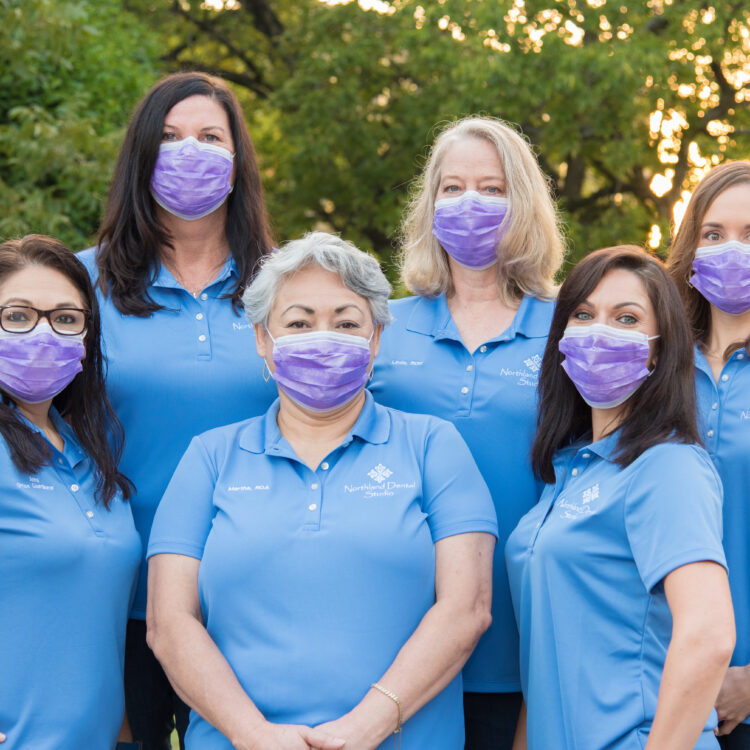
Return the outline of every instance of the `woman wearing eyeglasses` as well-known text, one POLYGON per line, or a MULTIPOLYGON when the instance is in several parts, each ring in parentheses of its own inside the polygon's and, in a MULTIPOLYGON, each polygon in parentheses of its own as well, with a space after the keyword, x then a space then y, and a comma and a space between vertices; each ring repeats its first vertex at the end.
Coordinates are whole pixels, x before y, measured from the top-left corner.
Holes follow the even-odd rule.
POLYGON ((0 619, 0 739, 3 749, 57 750, 64 748, 114 749, 124 713, 123 663, 126 622, 142 548, 127 501, 131 483, 116 470, 118 451, 110 448, 107 431, 119 446, 121 429, 105 398, 97 303, 85 268, 64 245, 48 237, 33 235, 0 244, 0 602, 3 610, 0 619))

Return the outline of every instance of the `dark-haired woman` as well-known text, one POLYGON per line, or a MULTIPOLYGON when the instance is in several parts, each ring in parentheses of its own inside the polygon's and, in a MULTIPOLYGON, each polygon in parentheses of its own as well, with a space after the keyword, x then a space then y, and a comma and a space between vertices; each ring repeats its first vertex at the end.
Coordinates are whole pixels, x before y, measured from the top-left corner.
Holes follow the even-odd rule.
MULTIPOLYGON (((120 467, 136 484, 132 502, 136 528, 147 541, 156 507, 178 462, 193 436, 205 430, 263 413, 275 397, 275 390, 262 379, 263 363, 255 351, 252 330, 241 314, 241 295, 259 258, 273 248, 254 151, 238 102, 224 82, 201 73, 179 73, 161 80, 143 99, 131 120, 114 174, 98 248, 80 254, 98 285, 106 354, 108 395, 125 429, 125 444, 120 467)), ((134 736, 148 750, 170 748, 169 736, 176 720, 181 737, 187 724, 188 711, 175 694, 145 642, 146 568, 143 562, 129 625, 125 668, 127 713, 134 736)))
POLYGON ((3 610, 0 619, 0 729, 5 734, 3 748, 45 750, 84 748, 113 750, 123 718, 123 656, 128 610, 142 549, 127 502, 131 485, 116 469, 117 451, 111 452, 106 431, 117 437, 121 430, 105 398, 97 303, 86 270, 66 247, 49 237, 33 235, 0 244, 0 602, 3 610))
POLYGON ((729 579, 737 625, 737 644, 716 705, 718 711, 720 743, 725 750, 750 750, 750 545, 747 538, 750 525, 750 162, 739 161, 722 165, 710 171, 694 191, 670 252, 668 265, 685 303, 695 339, 695 373, 702 438, 722 480, 724 488, 724 546, 729 565, 729 579))
POLYGON ((510 583, 521 639, 521 672, 528 717, 519 727, 516 746, 539 750, 636 750, 717 748, 715 702, 734 644, 734 621, 721 541, 721 483, 706 452, 698 445, 692 365, 692 342, 676 288, 662 264, 638 248, 626 246, 597 251, 580 262, 561 287, 540 374, 540 416, 532 457, 533 469, 547 485, 538 504, 522 518, 505 547, 510 583))

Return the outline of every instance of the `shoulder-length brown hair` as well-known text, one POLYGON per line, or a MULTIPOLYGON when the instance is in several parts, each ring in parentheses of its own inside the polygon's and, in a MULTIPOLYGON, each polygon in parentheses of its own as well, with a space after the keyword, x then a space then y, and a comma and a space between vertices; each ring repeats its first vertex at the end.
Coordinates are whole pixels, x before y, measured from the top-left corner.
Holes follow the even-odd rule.
MULTIPOLYGON (((81 370, 61 393, 54 397, 53 404, 72 429, 84 450, 95 465, 97 476, 96 499, 107 507, 119 489, 125 499, 131 497, 132 485, 117 469, 123 442, 123 430, 106 397, 104 382, 104 363, 100 341, 100 321, 97 301, 86 268, 67 247, 53 238, 41 235, 28 235, 19 240, 11 240, 0 244, 0 283, 23 268, 37 266, 51 268, 66 277, 77 289, 89 314, 84 342, 85 352, 81 370)), ((19 418, 17 409, 11 406, 11 396, 0 391, 0 434, 5 440, 13 463, 20 472, 33 474, 52 459, 48 443, 19 418)))
POLYGON ((532 450, 532 464, 535 474, 547 483, 555 482, 553 456, 556 451, 585 436, 592 429, 591 410, 561 366, 564 357, 559 350, 559 344, 570 318, 577 308, 595 289, 606 274, 617 269, 624 269, 636 275, 644 285, 655 314, 658 337, 654 342, 653 359, 656 363, 652 373, 626 402, 626 413, 620 427, 615 460, 622 467, 626 467, 651 446, 668 441, 700 443, 695 414, 696 406, 692 340, 677 288, 661 262, 638 247, 625 245, 602 249, 588 255, 577 264, 560 287, 541 369, 538 389, 539 405, 537 431, 532 450))
MULTIPOLYGON (((692 265, 697 248, 700 243, 700 233, 705 215, 716 198, 727 189, 742 184, 750 184, 750 161, 735 161, 722 164, 712 169, 700 182, 691 196, 682 221, 671 245, 667 262, 667 267, 678 288, 687 313, 695 341, 700 345, 704 345, 710 332, 711 320, 711 306, 704 296, 691 285, 689 280, 692 274, 692 265)), ((744 347, 750 355, 750 336, 746 341, 733 343, 723 355, 726 360, 734 350, 744 347)))
POLYGON ((423 171, 414 183, 411 200, 405 214, 401 233, 402 255, 401 267, 402 279, 407 288, 418 295, 429 297, 451 292, 453 287, 447 255, 431 231, 436 197, 440 185, 442 163, 447 151, 456 141, 471 138, 488 141, 497 151, 505 175, 506 193, 510 207, 508 228, 500 244, 497 282, 501 298, 509 305, 516 306, 524 293, 539 297, 553 297, 555 292, 554 279, 562 264, 565 252, 565 244, 549 180, 545 177, 529 144, 513 127, 498 119, 487 117, 467 117, 446 126, 435 140, 423 171))
POLYGON ((234 306, 240 308, 242 292, 251 279, 258 260, 272 250, 273 242, 264 202, 261 181, 255 153, 238 100, 224 81, 200 72, 175 73, 158 82, 138 105, 129 124, 116 166, 99 235, 97 260, 100 288, 104 294, 111 294, 116 308, 125 315, 146 316, 161 307, 148 296, 147 287, 158 274, 160 249, 172 246, 169 234, 157 219, 154 202, 150 193, 150 182, 160 147, 165 116, 177 103, 191 96, 207 96, 222 105, 227 114, 235 149, 235 179, 233 189, 227 199, 226 237, 237 267, 239 280, 231 295, 234 306))

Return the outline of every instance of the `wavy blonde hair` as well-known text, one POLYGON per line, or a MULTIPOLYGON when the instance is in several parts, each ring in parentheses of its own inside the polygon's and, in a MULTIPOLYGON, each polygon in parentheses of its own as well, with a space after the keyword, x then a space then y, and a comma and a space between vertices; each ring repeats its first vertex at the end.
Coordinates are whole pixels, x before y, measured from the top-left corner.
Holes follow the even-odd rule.
POLYGON ((565 244, 549 181, 543 173, 528 142, 508 124, 498 119, 485 117, 469 117, 451 123, 441 131, 433 145, 422 173, 416 180, 402 226, 401 237, 401 276, 406 287, 417 295, 429 297, 452 292, 453 286, 447 254, 432 233, 432 226, 435 202, 441 179, 441 166, 447 150, 458 140, 469 138, 484 139, 496 147, 505 176, 506 192, 510 207, 509 225, 497 248, 499 257, 497 282, 501 299, 515 307, 524 293, 539 297, 553 297, 555 293, 554 278, 562 264, 565 253, 565 244))

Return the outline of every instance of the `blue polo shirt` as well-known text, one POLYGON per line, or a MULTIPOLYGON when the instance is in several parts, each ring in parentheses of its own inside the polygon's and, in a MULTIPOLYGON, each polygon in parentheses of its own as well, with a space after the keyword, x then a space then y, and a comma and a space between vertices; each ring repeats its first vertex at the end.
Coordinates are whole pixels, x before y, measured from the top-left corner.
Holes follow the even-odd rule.
MULTIPOLYGON (((487 489, 463 441, 451 425, 431 417, 405 414, 377 405, 368 393, 360 416, 347 437, 314 471, 300 461, 277 427, 278 401, 264 416, 210 431, 194 439, 179 465, 158 510, 147 554, 174 553, 200 558, 199 593, 205 626, 255 704, 270 722, 314 725, 336 719, 354 707, 388 668, 435 600, 435 542, 448 536, 470 532, 497 533, 495 514, 487 489)), ((404 725, 404 745, 435 750, 462 750, 464 739, 460 675, 404 725)), ((232 750, 228 740, 193 711, 187 735, 187 747, 202 750, 232 750)), ((389 750, 394 740, 390 738, 380 747, 389 750)))
POLYGON ((750 360, 744 350, 735 351, 724 366, 717 382, 704 355, 696 348, 695 358, 700 430, 707 450, 721 478, 724 489, 724 546, 729 567, 729 579, 735 613, 737 641, 731 663, 732 667, 750 665, 750 544, 748 540, 750 529, 750 360))
POLYGON ((370 388, 379 403, 406 411, 436 415, 453 423, 465 440, 491 492, 498 517, 499 539, 494 558, 492 622, 463 671, 464 690, 482 692, 508 692, 520 690, 518 659, 518 635, 509 592, 503 550, 506 539, 522 515, 536 503, 541 489, 532 474, 529 455, 536 427, 536 385, 555 303, 525 296, 508 330, 469 353, 464 345, 443 295, 434 299, 414 297, 391 302, 394 321, 384 332, 370 388))
MULTIPOLYGON (((554 460, 556 485, 547 485, 538 504, 522 518, 505 546, 508 572, 521 638, 521 676, 528 709, 527 732, 529 750, 643 750, 655 713, 664 660, 671 637, 672 619, 664 591, 663 578, 678 567, 698 561, 712 561, 726 565, 721 543, 721 482, 704 449, 692 445, 666 443, 651 447, 625 469, 614 463, 617 433, 591 444, 582 443, 559 452, 554 460)), ((695 748, 717 750, 714 710, 695 748)))
MULTIPOLYGON (((234 261, 230 258, 214 282, 204 289, 196 299, 180 285, 163 265, 154 283, 146 289, 151 298, 164 307, 147 318, 121 315, 110 298, 96 291, 101 309, 103 342, 107 361, 107 394, 125 430, 125 445, 119 469, 135 483, 136 491, 131 501, 135 523, 145 548, 156 508, 181 457, 194 436, 211 428, 263 413, 277 395, 275 384, 264 382, 262 375, 263 361, 257 354, 253 329, 243 316, 234 312, 230 299, 224 297, 236 285, 237 273, 234 261)), ((147 570, 144 557, 131 616, 144 620, 146 609, 147 570)), ((98 277, 93 248, 77 254, 94 280, 98 277)))
POLYGON ((123 666, 126 623, 141 554, 141 543, 134 526, 129 504, 116 495, 108 510, 94 501, 97 478, 92 465, 70 429, 53 409, 50 415, 65 444, 61 452, 50 445, 53 460, 31 476, 15 469, 5 440, 0 436, 0 674, 0 730, 8 736, 2 750, 59 750, 63 748, 112 749, 115 744, 124 713, 123 666))

